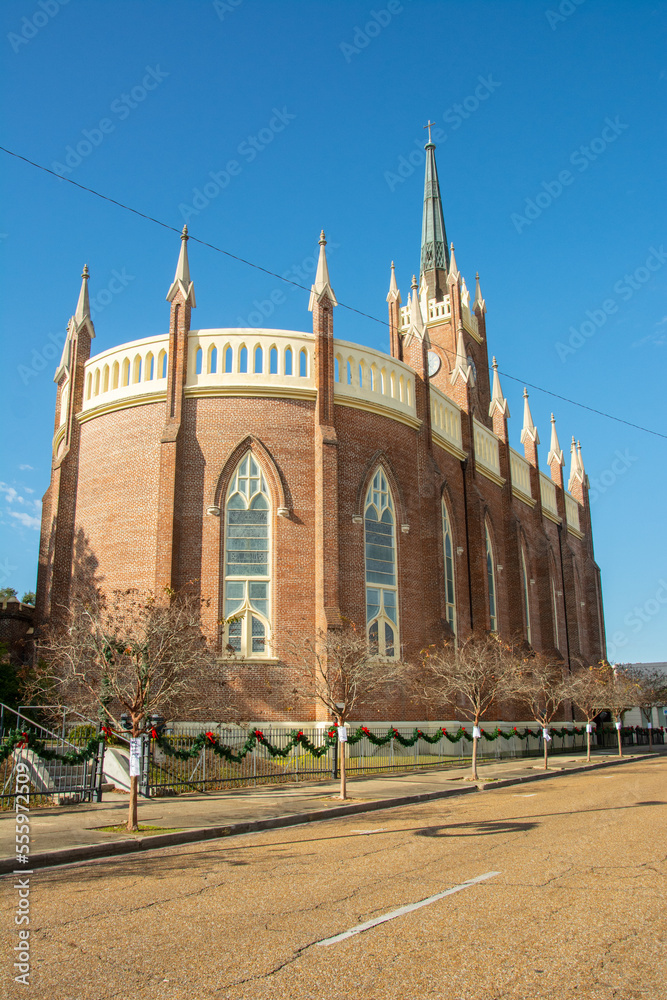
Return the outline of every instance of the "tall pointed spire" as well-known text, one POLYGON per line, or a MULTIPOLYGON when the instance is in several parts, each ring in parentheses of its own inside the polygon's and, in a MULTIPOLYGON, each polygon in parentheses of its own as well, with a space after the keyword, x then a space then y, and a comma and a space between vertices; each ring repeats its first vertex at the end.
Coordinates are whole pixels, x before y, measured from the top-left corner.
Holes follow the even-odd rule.
POLYGON ((556 428, 556 424, 553 412, 551 415, 551 433, 550 450, 547 457, 547 461, 550 466, 553 461, 557 462, 560 466, 564 466, 564 455, 560 446, 556 428))
POLYGON ((447 273, 449 266, 448 246, 443 213, 435 155, 435 145, 431 140, 429 127, 429 140, 425 146, 426 156, 422 232, 420 274, 439 269, 447 273))
POLYGON ((389 291, 386 300, 388 302, 401 302, 400 292, 397 285, 395 271, 394 260, 391 263, 391 275, 389 291))
POLYGON ((329 297, 333 306, 337 306, 337 301, 330 283, 325 247, 327 242, 325 236, 324 230, 322 230, 319 241, 320 249, 315 281, 311 287, 311 291, 308 308, 312 312, 316 302, 320 301, 325 294, 329 297))
POLYGON ((526 441, 530 440, 536 444, 540 443, 539 435, 536 427, 534 424, 528 398, 527 388, 524 386, 523 398, 524 396, 524 414, 523 427, 520 439, 525 446, 526 441))
POLYGON ((80 326, 84 319, 90 319, 90 307, 88 289, 89 271, 86 263, 83 268, 82 276, 82 283, 78 301, 74 317, 77 326, 80 326))
POLYGON ((494 355, 492 362, 493 373, 492 392, 492 396, 489 408, 489 415, 493 416, 496 411, 509 418, 510 414, 508 402, 504 397, 502 391, 499 378, 497 361, 494 355))
POLYGON ((189 303, 192 308, 196 307, 194 289, 194 285, 190 277, 187 243, 189 239, 187 225, 184 225, 181 237, 181 247, 174 280, 167 294, 167 301, 172 302, 179 290, 180 290, 185 301, 189 303))

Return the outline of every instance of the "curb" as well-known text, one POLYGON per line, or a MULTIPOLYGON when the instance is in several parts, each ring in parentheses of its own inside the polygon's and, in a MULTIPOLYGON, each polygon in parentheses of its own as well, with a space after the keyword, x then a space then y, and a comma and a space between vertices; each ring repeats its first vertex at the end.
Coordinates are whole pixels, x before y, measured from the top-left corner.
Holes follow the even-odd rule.
MULTIPOLYGON (((495 781, 479 781, 466 786, 341 806, 216 827, 193 828, 182 832, 133 838, 110 842, 73 847, 30 855, 30 870, 112 857, 181 845, 300 825, 358 814, 425 802, 543 780, 650 759, 661 755, 655 754, 642 754, 615 760, 585 764, 564 770, 523 775, 495 781)), ((0 875, 15 874, 15 858, 0 858, 0 875)))

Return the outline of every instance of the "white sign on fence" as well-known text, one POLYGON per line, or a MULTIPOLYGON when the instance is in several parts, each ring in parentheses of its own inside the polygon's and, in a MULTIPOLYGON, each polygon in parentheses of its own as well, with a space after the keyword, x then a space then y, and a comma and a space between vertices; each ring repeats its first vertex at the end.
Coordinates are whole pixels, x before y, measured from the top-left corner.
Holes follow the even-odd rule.
POLYGON ((141 775, 141 746, 142 742, 141 738, 130 738, 129 772, 130 777, 137 777, 141 775))

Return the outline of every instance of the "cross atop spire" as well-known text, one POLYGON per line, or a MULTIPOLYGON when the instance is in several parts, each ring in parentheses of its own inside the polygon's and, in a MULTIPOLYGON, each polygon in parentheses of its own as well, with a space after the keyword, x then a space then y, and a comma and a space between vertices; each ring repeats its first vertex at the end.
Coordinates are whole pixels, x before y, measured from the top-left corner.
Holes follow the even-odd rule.
POLYGON ((438 285, 434 272, 438 270, 444 272, 443 285, 449 268, 449 256, 435 155, 435 145, 431 139, 430 129, 434 123, 430 122, 424 127, 429 129, 429 140, 425 147, 426 155, 421 251, 420 274, 429 273, 429 289, 432 295, 438 285))
POLYGON ((431 129, 435 124, 436 123, 430 121, 430 118, 428 122, 424 127, 423 125, 423 128, 428 129, 428 145, 432 145, 431 129))
POLYGON ((337 301, 330 283, 325 247, 327 242, 325 236, 324 230, 322 230, 320 236, 319 243, 320 249, 317 270, 314 283, 311 287, 311 291, 308 308, 312 312, 316 302, 319 302, 327 294, 333 306, 337 306, 337 301))
POLYGON ((190 277, 187 243, 189 239, 187 225, 184 225, 181 236, 181 247, 174 280, 167 294, 167 300, 172 303, 179 289, 186 303, 189 303, 192 308, 196 307, 194 289, 194 285, 190 277))

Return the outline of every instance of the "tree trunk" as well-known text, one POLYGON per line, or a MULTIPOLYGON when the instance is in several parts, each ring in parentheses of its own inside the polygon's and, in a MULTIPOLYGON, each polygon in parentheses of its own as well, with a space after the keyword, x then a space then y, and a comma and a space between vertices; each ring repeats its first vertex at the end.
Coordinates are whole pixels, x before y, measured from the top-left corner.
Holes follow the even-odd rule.
POLYGON ((339 742, 340 766, 340 799, 344 801, 347 797, 346 792, 346 741, 339 742))
POLYGON ((617 728, 618 750, 618 756, 621 757, 623 756, 621 729, 620 727, 617 728))
MULTIPOLYGON (((545 738, 543 730, 544 757, 544 769, 547 770, 548 768, 548 740, 545 738)), ((544 726, 543 729, 544 731, 544 726)))
POLYGON ((652 730, 652 723, 649 723, 648 730, 649 741, 649 745, 652 749, 653 744, 652 737, 653 728, 652 730))
POLYGON ((130 781, 129 806, 129 811, 127 828, 129 832, 135 832, 138 828, 138 788, 139 776, 131 776, 130 781))
POLYGON ((477 766, 477 755, 478 739, 473 737, 472 758, 472 779, 476 781, 478 777, 477 766))
POLYGON ((591 733, 587 726, 587 734, 586 732, 587 738, 587 762, 590 762, 591 758, 591 733))

